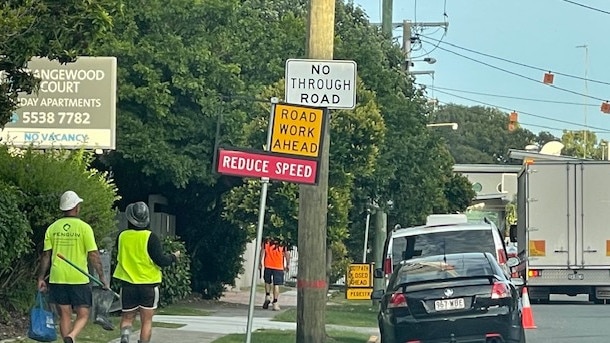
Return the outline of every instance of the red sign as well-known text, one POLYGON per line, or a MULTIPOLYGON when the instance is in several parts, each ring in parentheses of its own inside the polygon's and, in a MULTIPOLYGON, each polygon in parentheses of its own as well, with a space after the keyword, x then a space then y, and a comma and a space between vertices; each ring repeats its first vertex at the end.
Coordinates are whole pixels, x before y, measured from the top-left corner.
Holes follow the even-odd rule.
POLYGON ((262 178, 264 177, 275 180, 306 184, 317 184, 317 172, 318 160, 302 159, 262 153, 230 150, 220 148, 218 154, 218 162, 217 169, 218 173, 223 174, 246 177, 262 178))

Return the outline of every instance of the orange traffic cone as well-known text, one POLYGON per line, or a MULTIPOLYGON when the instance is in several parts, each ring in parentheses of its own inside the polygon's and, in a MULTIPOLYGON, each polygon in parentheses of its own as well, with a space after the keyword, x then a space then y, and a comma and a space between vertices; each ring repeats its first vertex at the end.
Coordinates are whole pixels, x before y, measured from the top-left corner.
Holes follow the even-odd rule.
POLYGON ((522 324, 523 328, 528 329, 534 329, 538 327, 535 325, 532 311, 528 293, 527 287, 523 287, 522 302, 522 324))

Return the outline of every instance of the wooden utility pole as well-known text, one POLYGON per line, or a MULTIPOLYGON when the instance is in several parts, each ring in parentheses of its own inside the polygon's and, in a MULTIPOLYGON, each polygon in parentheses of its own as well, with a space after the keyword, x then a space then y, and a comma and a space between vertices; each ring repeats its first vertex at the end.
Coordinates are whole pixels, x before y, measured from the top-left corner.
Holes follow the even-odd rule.
MULTIPOLYGON (((298 248, 299 254, 297 284, 297 328, 296 343, 323 343, 326 339, 325 322, 326 318, 327 282, 326 264, 328 191, 330 131, 330 125, 327 121, 323 142, 319 167, 319 181, 317 186, 300 185, 299 201, 298 248)), ((335 0, 310 0, 308 15, 307 56, 310 59, 333 60, 334 43, 335 0)))
POLYGON ((392 35, 393 27, 393 0, 382 0, 382 31, 385 35, 391 39, 392 35))

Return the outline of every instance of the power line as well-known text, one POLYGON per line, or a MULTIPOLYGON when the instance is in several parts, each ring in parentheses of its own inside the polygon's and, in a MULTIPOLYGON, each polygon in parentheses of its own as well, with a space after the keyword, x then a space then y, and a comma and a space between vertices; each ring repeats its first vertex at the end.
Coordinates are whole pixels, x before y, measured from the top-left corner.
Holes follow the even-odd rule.
POLYGON ((527 101, 558 104, 569 105, 586 106, 597 107, 600 105, 594 104, 589 104, 573 102, 562 101, 543 99, 539 99, 522 97, 505 95, 485 93, 483 92, 469 91, 465 90, 440 87, 434 85, 424 84, 418 84, 420 85, 435 90, 437 89, 469 94, 487 96, 494 97, 511 99, 527 101))
POLYGON ((610 12, 608 11, 603 10, 590 6, 573 1, 569 0, 564 0, 562 1, 567 2, 585 8, 602 13, 609 14, 610 14, 610 12))
MULTIPOLYGON (((527 80, 535 82, 539 84, 544 84, 543 82, 534 78, 527 76, 493 65, 470 57, 438 46, 437 48, 450 53, 454 54, 458 56, 489 67, 527 80)), ((608 100, 604 99, 571 90, 553 85, 546 85, 555 89, 560 90, 565 92, 599 101, 604 102, 608 100)), ((434 44, 423 39, 423 41, 429 44, 434 44)))
MULTIPOLYGON (((518 110, 511 108, 500 106, 477 100, 471 98, 465 97, 448 92, 439 90, 436 90, 437 92, 451 96, 461 99, 470 101, 481 104, 487 106, 505 110, 510 111, 515 111, 521 114, 527 115, 538 118, 566 124, 581 127, 585 126, 579 123, 548 117, 540 115, 518 110)), ((610 130, 598 127, 590 126, 586 126, 590 129, 600 130, 599 133, 610 133, 610 130)))
MULTIPOLYGON (((566 77, 572 78, 580 80, 585 80, 589 82, 607 85, 610 85, 610 82, 603 81, 599 80, 589 79, 578 76, 560 72, 552 71, 553 70, 530 65, 523 63, 514 61, 504 58, 481 52, 471 49, 459 46, 455 44, 444 41, 441 41, 429 36, 423 36, 426 38, 435 41, 440 44, 443 44, 451 46, 455 48, 470 52, 476 54, 494 59, 509 63, 520 66, 543 72, 549 72, 566 77)), ((428 44, 433 44, 432 42, 428 44)))
MULTIPOLYGON (((563 132, 568 130, 564 128, 559 128, 542 125, 536 124, 527 123, 520 121, 519 120, 519 125, 522 126, 528 126, 543 129, 555 131, 559 131, 563 132)), ((441 101, 437 101, 439 104, 450 105, 452 104, 447 102, 441 101)), ((589 132, 596 133, 608 133, 608 131, 591 131, 589 132)))

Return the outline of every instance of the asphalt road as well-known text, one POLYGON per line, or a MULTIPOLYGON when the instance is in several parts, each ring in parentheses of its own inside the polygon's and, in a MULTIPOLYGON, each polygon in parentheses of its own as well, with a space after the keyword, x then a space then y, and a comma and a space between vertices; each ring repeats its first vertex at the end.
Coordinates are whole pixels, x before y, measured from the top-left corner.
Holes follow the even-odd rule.
POLYGON ((589 343, 610 342, 610 305, 598 305, 588 302, 588 298, 585 294, 572 297, 560 295, 552 295, 551 300, 549 304, 533 304, 532 309, 535 323, 538 328, 526 330, 527 343, 572 343, 576 342, 581 343, 589 343))

